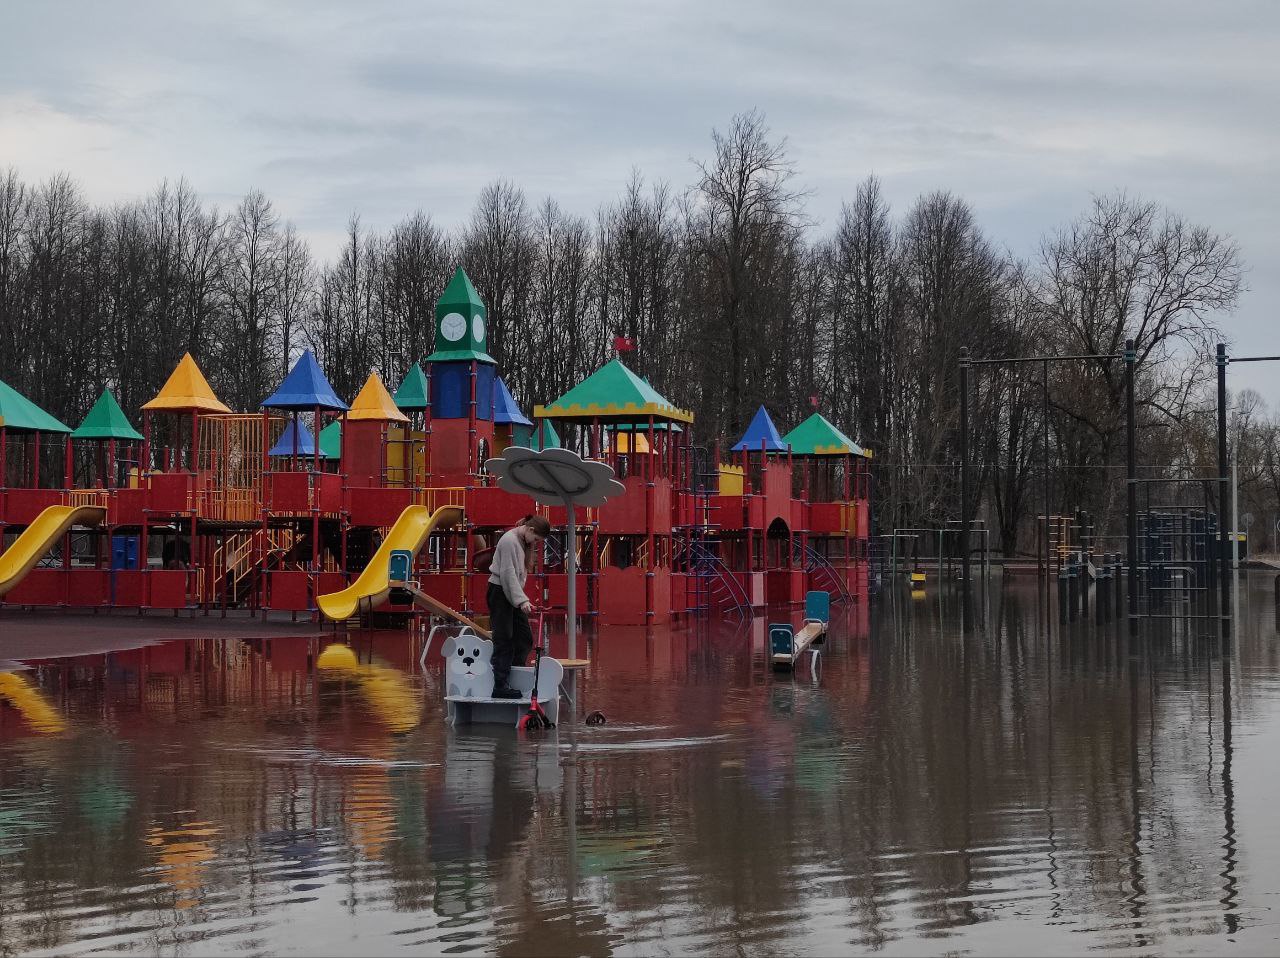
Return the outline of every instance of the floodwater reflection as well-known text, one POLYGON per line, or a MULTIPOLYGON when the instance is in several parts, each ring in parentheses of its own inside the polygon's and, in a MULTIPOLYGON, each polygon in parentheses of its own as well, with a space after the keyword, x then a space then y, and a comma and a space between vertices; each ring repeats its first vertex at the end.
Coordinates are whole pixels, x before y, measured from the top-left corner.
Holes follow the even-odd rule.
POLYGON ((1280 778, 1280 660, 1269 580, 1244 589, 1232 658, 1196 629, 1130 642, 1118 626, 1045 626, 1034 587, 1011 586, 991 596, 986 630, 962 634, 955 595, 885 596, 839 612, 818 674, 773 675, 764 665, 764 623, 609 631, 592 641, 592 664, 579 684, 580 708, 604 710, 609 723, 526 735, 504 727, 445 727, 439 663, 418 670, 418 645, 400 633, 353 637, 350 649, 331 650, 332 638, 195 639, 37 662, 0 678, 0 947, 16 953, 158 952, 383 953, 400 950, 513 954, 1081 952, 1098 948, 1147 953, 1278 951, 1274 904, 1280 891, 1280 826, 1271 806, 1280 778))

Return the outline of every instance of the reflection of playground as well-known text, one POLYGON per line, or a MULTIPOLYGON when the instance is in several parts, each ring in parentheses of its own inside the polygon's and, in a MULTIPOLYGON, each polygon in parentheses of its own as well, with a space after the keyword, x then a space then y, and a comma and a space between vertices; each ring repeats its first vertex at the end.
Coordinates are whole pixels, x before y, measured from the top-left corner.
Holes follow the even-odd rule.
POLYGON ((173 907, 180 909, 190 908, 199 902, 204 884, 205 866, 218 856, 211 840, 218 835, 218 829, 207 822, 189 822, 172 829, 150 828, 146 837, 146 844, 154 849, 159 871, 164 881, 178 894, 173 907))
MULTIPOLYGON (((0 724, 0 874, 15 952, 39 948, 34 926, 70 951, 109 921, 119 928, 146 928, 156 903, 188 909, 172 919, 179 942, 198 952, 227 926, 260 927, 267 946, 283 948, 302 925, 298 902, 348 903, 351 934, 411 929, 427 949, 606 954, 611 951, 801 950, 827 933, 866 949, 913 950, 929 936, 953 934, 955 950, 978 950, 1000 907, 1047 919, 1046 936, 1072 926, 1081 942, 1121 947, 1134 927, 1161 948, 1239 912, 1246 924, 1257 901, 1230 792, 1231 732, 1218 721, 1225 691, 1241 711, 1258 704, 1257 651, 1246 646, 1233 684, 1209 646, 1137 650, 1105 634, 1037 635, 1035 609, 1009 598, 994 609, 999 639, 969 638, 936 625, 947 609, 934 602, 875 610, 886 620, 868 642, 865 606, 833 614, 835 641, 818 683, 766 670, 763 631, 673 629, 597 638, 588 689, 610 716, 602 728, 568 725, 537 739, 497 727, 449 731, 439 711, 440 672, 419 673, 412 641, 355 633, 343 675, 318 665, 327 643, 303 638, 174 643, 50 663, 20 676, 72 723, 73 734, 36 735, 25 719, 0 724), (386 669, 394 694, 382 703, 359 678, 386 669), (47 888, 57 880, 75 905, 49 904, 47 888), (128 896, 161 883, 144 904, 128 896), (410 712, 417 722, 400 732, 396 717, 410 712)), ((118 939, 140 949, 140 931, 118 939)))
MULTIPOLYGON (((28 727, 39 734, 55 734, 67 729, 67 722, 61 713, 48 702, 38 687, 23 674, 11 672, 0 672, 0 701, 16 710, 28 727)), ((3 721, 4 710, 0 708, 0 721, 3 721)))
POLYGON ((335 643, 325 647, 315 662, 322 676, 352 679, 357 684, 369 709, 390 730, 397 733, 407 733, 418 725, 420 714, 420 704, 404 674, 394 669, 372 662, 361 664, 353 650, 344 644, 335 643))

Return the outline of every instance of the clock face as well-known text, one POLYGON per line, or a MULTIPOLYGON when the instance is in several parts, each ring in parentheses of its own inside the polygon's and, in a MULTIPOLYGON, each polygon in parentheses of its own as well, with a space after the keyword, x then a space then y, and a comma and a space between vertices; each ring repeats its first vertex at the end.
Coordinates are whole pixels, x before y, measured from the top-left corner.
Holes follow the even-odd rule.
POLYGON ((459 313, 454 312, 446 315, 442 318, 440 325, 441 334, 449 341, 456 342, 466 335, 467 325, 465 317, 459 313))
POLYGON ((485 324, 484 319, 479 313, 473 316, 473 338, 478 342, 483 342, 485 337, 485 324))

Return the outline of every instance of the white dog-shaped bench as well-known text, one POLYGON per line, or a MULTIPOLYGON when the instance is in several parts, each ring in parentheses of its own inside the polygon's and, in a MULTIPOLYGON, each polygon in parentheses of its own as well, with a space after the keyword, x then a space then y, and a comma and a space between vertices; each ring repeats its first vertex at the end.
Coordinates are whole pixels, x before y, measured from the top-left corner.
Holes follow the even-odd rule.
MULTIPOLYGON (((456 636, 448 639, 444 644, 442 652, 445 662, 446 692, 446 719, 452 725, 468 723, 500 723, 516 725, 528 709, 534 682, 534 667, 512 666, 507 684, 523 694, 520 699, 502 699, 492 697, 494 679, 491 661, 494 644, 465 628, 456 636)), ((564 674, 563 665, 553 657, 543 655, 537 692, 539 703, 552 723, 558 724, 560 689, 564 674)))

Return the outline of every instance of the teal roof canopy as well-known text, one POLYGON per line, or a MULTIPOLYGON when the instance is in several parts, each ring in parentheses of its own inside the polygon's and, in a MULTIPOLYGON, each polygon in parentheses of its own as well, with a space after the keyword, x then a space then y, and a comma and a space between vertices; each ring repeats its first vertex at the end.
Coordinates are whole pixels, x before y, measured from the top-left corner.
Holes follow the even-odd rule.
POLYGON ((0 381, 0 427, 17 432, 31 432, 70 433, 72 430, 2 381, 0 381))
POLYGON ((656 419, 692 423, 693 413, 675 407, 656 391, 648 382, 625 366, 620 360, 615 358, 552 403, 534 408, 537 418, 580 419, 599 419, 617 422, 636 422, 639 417, 652 416, 656 419))
POLYGON ((865 450, 839 430, 833 424, 820 414, 816 412, 784 437, 783 441, 790 444, 793 455, 801 456, 857 455, 866 456, 865 450))
POLYGON ((342 425, 341 420, 335 420, 320 430, 319 439, 321 452, 324 457, 336 460, 341 458, 342 434, 342 425))
POLYGON ((117 440, 139 442, 144 441, 144 437, 133 428, 110 390, 105 388, 82 422, 71 434, 73 439, 117 440))
POLYGON ((405 377, 393 397, 396 406, 403 411, 423 411, 430 407, 428 380, 419 363, 415 362, 406 373, 405 377))
POLYGON ((539 449, 538 438, 541 431, 542 443, 541 448, 547 449, 554 448, 561 448, 561 440, 550 421, 542 420, 535 426, 517 426, 513 429, 514 434, 513 445, 533 449, 539 449))

